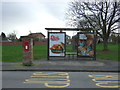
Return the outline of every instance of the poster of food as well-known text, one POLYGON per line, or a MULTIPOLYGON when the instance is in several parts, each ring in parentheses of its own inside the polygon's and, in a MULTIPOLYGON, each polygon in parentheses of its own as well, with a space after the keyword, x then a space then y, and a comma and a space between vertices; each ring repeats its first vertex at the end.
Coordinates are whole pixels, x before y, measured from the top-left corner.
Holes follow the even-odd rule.
POLYGON ((78 56, 94 56, 94 34, 80 34, 79 32, 78 36, 79 40, 78 38, 78 56))
POLYGON ((51 32, 50 34, 49 32, 49 56, 65 56, 65 33, 56 32, 55 34, 55 32, 51 32))

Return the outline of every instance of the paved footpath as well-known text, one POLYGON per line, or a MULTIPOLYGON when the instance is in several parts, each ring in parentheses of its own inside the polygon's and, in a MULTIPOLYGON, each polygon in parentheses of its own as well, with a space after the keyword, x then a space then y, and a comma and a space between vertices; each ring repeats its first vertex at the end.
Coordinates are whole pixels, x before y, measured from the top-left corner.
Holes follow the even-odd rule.
POLYGON ((56 60, 57 59, 53 60, 42 59, 40 60, 35 60, 33 61, 33 65, 31 66, 23 66, 22 63, 1 63, 0 66, 2 66, 2 71, 80 71, 95 72, 117 72, 120 70, 117 68, 120 68, 120 62, 108 60, 103 60, 99 59, 95 60, 58 60, 60 59, 56 60))

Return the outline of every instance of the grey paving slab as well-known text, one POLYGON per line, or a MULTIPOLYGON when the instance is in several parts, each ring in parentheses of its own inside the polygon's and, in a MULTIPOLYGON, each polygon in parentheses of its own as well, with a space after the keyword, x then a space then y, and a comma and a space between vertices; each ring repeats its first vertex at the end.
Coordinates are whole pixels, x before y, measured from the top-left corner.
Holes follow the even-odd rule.
POLYGON ((66 71, 64 70, 71 71, 69 70, 76 71, 74 70, 79 71, 117 71, 115 72, 119 71, 119 69, 120 65, 119 67, 120 62, 108 60, 103 60, 99 59, 95 60, 49 60, 49 61, 46 59, 42 59, 40 60, 35 60, 33 61, 33 65, 31 66, 23 66, 22 63, 16 62, 18 63, 4 63, 0 64, 1 66, 2 64, 2 69, 3 71, 8 70, 19 70, 17 71, 22 70, 43 70, 41 71, 45 70, 49 70, 47 71, 52 70, 50 71, 55 70, 62 70, 66 71))

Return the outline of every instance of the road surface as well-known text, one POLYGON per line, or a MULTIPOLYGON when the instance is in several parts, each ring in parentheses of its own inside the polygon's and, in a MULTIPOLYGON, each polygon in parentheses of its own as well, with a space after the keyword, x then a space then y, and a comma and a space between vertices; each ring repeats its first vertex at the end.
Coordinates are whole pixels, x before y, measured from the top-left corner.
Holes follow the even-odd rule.
POLYGON ((116 88, 120 87, 120 85, 119 87, 120 81, 118 79, 118 73, 110 73, 94 72, 29 72, 31 71, 24 72, 16 71, 12 72, 4 71, 6 72, 2 72, 2 88, 116 88))

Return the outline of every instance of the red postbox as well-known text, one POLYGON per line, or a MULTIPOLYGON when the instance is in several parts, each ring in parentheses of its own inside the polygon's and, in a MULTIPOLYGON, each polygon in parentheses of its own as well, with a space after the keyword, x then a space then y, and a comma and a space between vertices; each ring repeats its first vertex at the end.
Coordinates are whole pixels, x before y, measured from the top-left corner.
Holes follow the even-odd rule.
POLYGON ((29 51, 29 41, 25 40, 27 41, 24 41, 24 51, 29 51))

